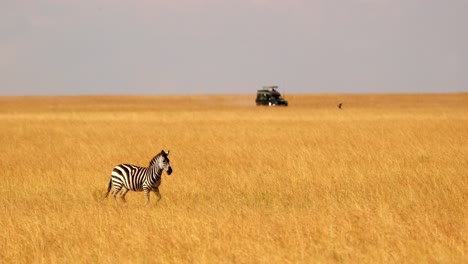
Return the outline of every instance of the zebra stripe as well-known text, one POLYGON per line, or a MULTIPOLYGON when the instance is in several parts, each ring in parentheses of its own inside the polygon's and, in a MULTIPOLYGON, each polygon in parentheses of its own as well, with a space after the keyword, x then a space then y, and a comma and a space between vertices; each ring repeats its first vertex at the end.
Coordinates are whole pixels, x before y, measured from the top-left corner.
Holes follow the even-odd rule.
POLYGON ((107 197, 113 185, 114 189, 112 193, 115 200, 116 200, 116 195, 120 192, 121 199, 126 203, 125 196, 129 191, 139 192, 143 191, 147 199, 146 203, 148 204, 150 199, 150 192, 153 191, 158 196, 158 202, 161 198, 159 187, 161 183, 161 179, 162 171, 165 170, 169 176, 173 172, 168 157, 169 153, 163 150, 152 159, 149 164, 149 167, 143 167, 130 164, 121 164, 115 167, 111 173, 111 177, 105 197, 107 197))

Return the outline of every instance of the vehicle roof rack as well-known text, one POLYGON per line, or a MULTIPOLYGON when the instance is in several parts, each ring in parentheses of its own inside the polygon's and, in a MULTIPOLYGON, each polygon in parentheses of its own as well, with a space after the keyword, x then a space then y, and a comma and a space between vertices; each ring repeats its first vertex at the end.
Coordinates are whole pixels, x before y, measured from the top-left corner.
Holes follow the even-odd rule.
POLYGON ((278 89, 278 86, 264 86, 261 88, 266 89, 278 89))

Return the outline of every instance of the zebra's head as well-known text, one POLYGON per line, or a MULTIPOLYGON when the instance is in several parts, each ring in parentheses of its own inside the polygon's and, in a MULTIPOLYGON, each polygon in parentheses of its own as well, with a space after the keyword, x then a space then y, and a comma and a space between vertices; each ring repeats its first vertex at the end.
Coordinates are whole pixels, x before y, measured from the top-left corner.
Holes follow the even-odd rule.
POLYGON ((169 176, 172 172, 172 169, 170 163, 170 161, 168 157, 169 153, 169 149, 166 153, 163 149, 159 155, 161 157, 158 159, 159 167, 165 170, 169 176))

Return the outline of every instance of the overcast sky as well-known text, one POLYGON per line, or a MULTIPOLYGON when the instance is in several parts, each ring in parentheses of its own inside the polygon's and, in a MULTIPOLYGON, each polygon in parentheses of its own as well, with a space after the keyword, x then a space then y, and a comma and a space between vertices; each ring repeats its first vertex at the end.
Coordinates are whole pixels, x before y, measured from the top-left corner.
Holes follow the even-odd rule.
POLYGON ((0 95, 137 94, 181 94, 252 93, 263 85, 278 85, 288 93, 339 93, 468 92, 468 0, 231 0, 0 0, 0 95))

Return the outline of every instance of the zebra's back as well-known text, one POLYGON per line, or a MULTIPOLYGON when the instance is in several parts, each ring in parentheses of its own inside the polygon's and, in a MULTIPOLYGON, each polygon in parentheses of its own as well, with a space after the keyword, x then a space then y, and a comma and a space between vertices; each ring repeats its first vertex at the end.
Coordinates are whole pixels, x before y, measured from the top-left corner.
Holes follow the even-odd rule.
POLYGON ((143 191, 143 185, 146 179, 147 175, 148 168, 138 166, 130 164, 120 164, 113 169, 112 174, 112 179, 113 185, 119 189, 123 185, 126 189, 134 191, 143 191))

